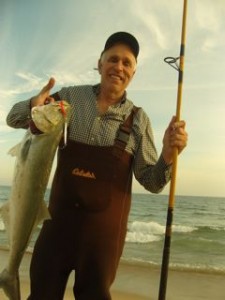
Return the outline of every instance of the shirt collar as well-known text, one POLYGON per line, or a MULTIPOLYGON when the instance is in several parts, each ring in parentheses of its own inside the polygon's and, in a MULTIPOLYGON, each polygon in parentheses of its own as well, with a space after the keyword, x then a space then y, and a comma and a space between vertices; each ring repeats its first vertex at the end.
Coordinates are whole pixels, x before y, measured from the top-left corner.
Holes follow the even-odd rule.
MULTIPOLYGON (((93 88, 92 86, 94 94, 97 96, 99 95, 101 86, 99 85, 101 84, 95 84, 97 85, 93 85, 93 88)), ((125 103, 127 99, 127 92, 125 91, 123 96, 119 104, 121 105, 125 103)))

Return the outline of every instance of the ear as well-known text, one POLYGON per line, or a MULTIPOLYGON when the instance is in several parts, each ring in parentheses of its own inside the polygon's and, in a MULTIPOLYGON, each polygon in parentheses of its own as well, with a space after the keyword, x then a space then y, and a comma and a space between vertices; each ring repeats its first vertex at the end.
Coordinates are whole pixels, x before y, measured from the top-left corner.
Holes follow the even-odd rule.
POLYGON ((101 70, 102 66, 101 59, 99 59, 98 62, 98 68, 99 74, 101 74, 101 70))
POLYGON ((136 71, 135 69, 132 75, 131 80, 132 80, 136 72, 136 71))

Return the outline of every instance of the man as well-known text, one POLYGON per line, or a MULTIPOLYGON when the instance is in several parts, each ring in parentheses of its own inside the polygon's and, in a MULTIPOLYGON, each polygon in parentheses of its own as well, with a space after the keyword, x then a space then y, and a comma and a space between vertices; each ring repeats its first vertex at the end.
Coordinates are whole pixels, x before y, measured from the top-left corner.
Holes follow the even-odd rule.
POLYGON ((11 110, 7 118, 8 124, 13 127, 28 127, 31 107, 62 99, 68 101, 73 109, 68 129, 69 133, 68 145, 58 151, 58 161, 51 191, 49 207, 52 219, 45 222, 35 246, 31 264, 31 294, 28 300, 62 300, 69 274, 75 269, 74 294, 77 300, 111 300, 110 287, 114 279, 125 241, 127 221, 130 208, 132 180, 132 174, 148 190, 155 193, 160 192, 169 180, 173 161, 173 149, 177 146, 179 154, 187 144, 187 135, 184 121, 176 122, 173 117, 163 137, 163 146, 161 155, 157 158, 150 122, 148 117, 142 108, 136 108, 127 97, 126 90, 135 73, 139 49, 139 45, 135 37, 125 32, 117 32, 108 38, 98 63, 98 68, 101 78, 100 84, 68 87, 54 94, 50 94, 55 82, 52 77, 38 95, 29 100, 18 103, 11 110))

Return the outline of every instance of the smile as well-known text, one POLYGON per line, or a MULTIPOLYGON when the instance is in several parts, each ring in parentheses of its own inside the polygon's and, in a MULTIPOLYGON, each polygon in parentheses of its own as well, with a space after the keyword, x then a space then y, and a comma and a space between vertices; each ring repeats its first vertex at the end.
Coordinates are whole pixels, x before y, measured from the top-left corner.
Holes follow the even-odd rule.
POLYGON ((121 76, 113 74, 112 74, 110 76, 112 79, 121 80, 122 82, 123 78, 121 76))

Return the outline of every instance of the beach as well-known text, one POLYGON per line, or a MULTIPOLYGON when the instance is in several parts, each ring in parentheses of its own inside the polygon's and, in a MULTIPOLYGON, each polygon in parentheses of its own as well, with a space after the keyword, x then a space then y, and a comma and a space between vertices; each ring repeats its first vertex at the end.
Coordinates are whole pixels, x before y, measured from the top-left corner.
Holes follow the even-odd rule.
MULTIPOLYGON (((173 234, 170 252, 170 263, 168 275, 166 300, 225 300, 225 262, 224 258, 225 248, 224 236, 225 228, 224 220, 225 202, 224 198, 180 196, 176 198, 176 212, 174 216, 173 234)), ((112 300, 158 300, 161 267, 165 229, 166 214, 168 203, 167 196, 163 195, 133 194, 132 206, 128 222, 126 241, 115 281, 111 289, 112 300)), ((26 300, 29 294, 29 269, 32 251, 36 240, 41 230, 41 224, 34 231, 20 267, 21 300, 26 300)), ((0 272, 5 266, 8 253, 8 241, 5 224, 0 216, 0 272)), ((0 186, 0 205, 4 204, 10 196, 10 186, 0 186)), ((64 300, 74 300, 72 289, 74 278, 73 272, 69 279, 64 300)), ((8 300, 1 289, 0 288, 0 300, 8 300)), ((46 194, 46 203, 48 203, 48 194, 46 194)))
MULTIPOLYGON (((167 287, 167 300, 224 300, 225 294, 225 274, 207 273, 202 272, 170 270, 169 268, 167 287)), ((120 263, 116 279, 112 287, 112 300, 158 300, 158 294, 160 275, 160 269, 156 268, 133 264, 120 263)), ((21 300, 25 300, 29 294, 29 268, 31 256, 31 253, 26 253, 21 264, 20 271, 21 293, 21 300)), ((71 274, 68 283, 64 300, 73 300, 72 286, 74 274, 71 274)), ((8 250, 0 250, 0 265, 3 269, 8 255, 8 250)), ((0 299, 5 300, 9 299, 4 294, 2 290, 0 290, 0 299)), ((89 299, 93 300, 97 299, 89 299)))

